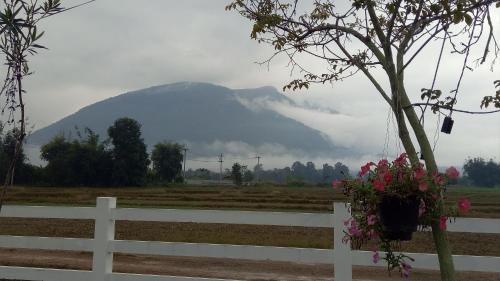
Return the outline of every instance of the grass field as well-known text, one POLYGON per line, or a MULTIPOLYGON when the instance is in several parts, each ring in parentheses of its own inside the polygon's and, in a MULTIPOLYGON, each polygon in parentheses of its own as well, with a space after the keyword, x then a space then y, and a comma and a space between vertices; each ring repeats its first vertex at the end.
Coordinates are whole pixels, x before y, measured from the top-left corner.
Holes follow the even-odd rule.
MULTIPOLYGON (((240 188, 224 187, 183 187, 161 188, 117 188, 113 189, 93 188, 35 188, 19 187, 9 190, 7 204, 50 205, 95 205, 95 198, 101 196, 114 196, 118 198, 118 205, 124 207, 184 208, 258 210, 313 212, 332 212, 332 201, 344 200, 342 194, 329 188, 305 187, 244 187, 240 188)), ((332 248, 333 229, 317 228, 262 226, 214 224, 141 222, 120 221, 117 224, 117 239, 149 240, 160 241, 221 243, 323 248, 332 248)), ((85 220, 29 219, 16 219, 2 218, 0 222, 0 235, 26 235, 72 237, 93 237, 93 222, 85 220)), ((465 196, 471 199, 473 208, 470 217, 479 217, 500 218, 500 189, 478 189, 453 187, 448 190, 448 204, 454 204, 459 197, 465 196)), ((500 256, 500 235, 460 233, 449 233, 454 254, 483 255, 500 256)), ((433 242, 430 233, 416 233, 412 241, 403 243, 402 250, 417 252, 434 252, 433 242)))

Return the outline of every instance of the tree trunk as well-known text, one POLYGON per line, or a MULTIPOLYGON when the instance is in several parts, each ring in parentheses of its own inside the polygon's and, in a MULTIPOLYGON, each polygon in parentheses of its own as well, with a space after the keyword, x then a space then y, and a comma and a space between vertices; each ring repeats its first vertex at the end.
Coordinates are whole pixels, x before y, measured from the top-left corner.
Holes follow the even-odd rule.
MULTIPOLYGON (((414 110, 403 86, 401 86, 400 95, 405 114, 414 132, 422 154, 423 154, 427 169, 431 172, 438 171, 433 151, 423 127, 420 123, 419 119, 414 110)), ((439 218, 435 218, 435 219, 431 226, 434 241, 439 261, 441 277, 441 281, 454 281, 456 280, 453 260, 446 231, 439 228, 439 218)), ((437 204, 441 214, 444 210, 444 199, 442 195, 437 204)))

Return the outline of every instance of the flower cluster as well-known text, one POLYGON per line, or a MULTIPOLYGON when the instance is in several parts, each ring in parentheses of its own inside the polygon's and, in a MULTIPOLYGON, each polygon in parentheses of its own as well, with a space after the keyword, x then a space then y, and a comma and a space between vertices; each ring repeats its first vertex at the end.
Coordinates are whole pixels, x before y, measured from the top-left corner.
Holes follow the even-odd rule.
POLYGON ((392 236, 388 232, 381 216, 381 203, 384 197, 396 197, 404 202, 413 200, 415 208, 415 223, 424 228, 435 225, 444 231, 449 217, 466 214, 471 208, 470 200, 461 197, 456 206, 445 210, 441 199, 446 189, 447 182, 459 178, 459 171, 453 167, 447 168, 444 174, 436 171, 429 172, 422 163, 411 164, 405 152, 391 162, 383 158, 377 163, 369 162, 362 166, 357 178, 333 182, 333 187, 337 189, 341 188, 349 200, 353 219, 345 222, 346 230, 344 240, 352 243, 353 247, 359 248, 370 241, 377 246, 373 258, 375 263, 382 259, 387 261, 389 270, 398 269, 403 277, 407 277, 411 269, 409 262, 411 258, 401 253, 397 254, 393 252, 399 241, 394 242, 392 236), (379 254, 379 250, 386 252, 383 257, 379 254))

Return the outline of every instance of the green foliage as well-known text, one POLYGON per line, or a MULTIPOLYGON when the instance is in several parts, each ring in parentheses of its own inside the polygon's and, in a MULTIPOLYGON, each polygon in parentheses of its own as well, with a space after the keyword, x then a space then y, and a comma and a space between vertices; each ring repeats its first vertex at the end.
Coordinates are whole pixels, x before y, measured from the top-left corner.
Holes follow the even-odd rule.
POLYGON ((112 160, 110 151, 106 150, 105 144, 99 141, 99 136, 89 129, 85 129, 86 138, 71 141, 60 135, 55 137, 48 143, 42 146, 41 151, 41 155, 42 159, 48 162, 44 170, 46 184, 57 186, 107 186, 111 184, 112 160))
POLYGON ((242 167, 239 163, 235 163, 232 165, 231 174, 231 178, 234 184, 238 185, 236 186, 241 186, 242 182, 242 174, 241 169, 242 171, 242 167))
POLYGON ((146 180, 148 166, 150 162, 146 150, 146 146, 143 139, 141 137, 141 126, 136 120, 129 118, 120 118, 115 121, 113 125, 108 128, 108 134, 111 140, 113 146, 112 157, 113 162, 112 175, 112 184, 118 186, 140 186, 145 184, 146 180))
POLYGON ((242 181, 243 179, 243 182, 249 183, 253 181, 254 177, 254 174, 249 170, 245 170, 243 174, 242 181))
POLYGON ((464 174, 474 185, 479 186, 489 187, 500 186, 500 163, 497 163, 491 159, 486 162, 483 158, 477 157, 472 159, 470 158, 465 161, 463 168, 464 170, 464 174))
POLYGON ((151 155, 151 159, 153 164, 153 171, 156 179, 163 181, 170 182, 174 181, 178 182, 182 182, 181 172, 182 168, 183 156, 182 152, 183 146, 177 143, 162 142, 155 145, 151 155))
POLYGON ((498 88, 495 95, 493 96, 485 96, 482 101, 481 104, 481 108, 487 108, 491 103, 496 108, 500 108, 500 80, 495 80, 494 83, 495 87, 498 88))
MULTIPOLYGON (((11 135, 10 143, 14 145, 9 155, 10 163, 1 163, 4 169, 0 169, 5 175, 4 189, 8 184, 12 184, 12 174, 16 180, 16 170, 20 171, 18 165, 24 166, 22 147, 26 135, 25 120, 25 105, 23 101, 23 96, 26 92, 23 87, 23 78, 31 74, 29 67, 29 56, 37 54, 37 49, 47 49, 43 46, 37 43, 44 33, 38 31, 37 24, 43 19, 62 11, 60 0, 34 1, 29 2, 22 0, 3 0, 0 10, 0 51, 4 56, 5 74, 5 78, 3 84, 0 88, 0 97, 5 95, 5 102, 2 102, 1 113, 8 112, 7 122, 15 127, 15 134, 11 135)), ((0 209, 3 202, 5 192, 5 188, 0 198, 0 209)))
MULTIPOLYGON (((16 136, 19 132, 17 130, 13 130, 3 133, 3 125, 0 121, 0 181, 3 182, 5 181, 5 177, 10 164, 14 157, 16 144, 16 136)), ((16 162, 15 168, 16 172, 14 176, 14 182, 26 183, 32 181, 31 170, 35 169, 26 163, 26 156, 21 148, 18 158, 16 162)))

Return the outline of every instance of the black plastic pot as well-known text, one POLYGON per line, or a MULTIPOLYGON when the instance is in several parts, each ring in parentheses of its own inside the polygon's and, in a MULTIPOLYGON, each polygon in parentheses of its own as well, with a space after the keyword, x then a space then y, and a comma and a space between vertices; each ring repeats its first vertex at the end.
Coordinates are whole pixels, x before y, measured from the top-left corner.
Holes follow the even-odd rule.
POLYGON ((383 226, 384 234, 384 239, 406 241, 411 240, 413 231, 414 233, 417 229, 418 223, 418 216, 420 201, 416 196, 402 197, 391 195, 384 195, 379 205, 379 214, 381 222, 383 226))

